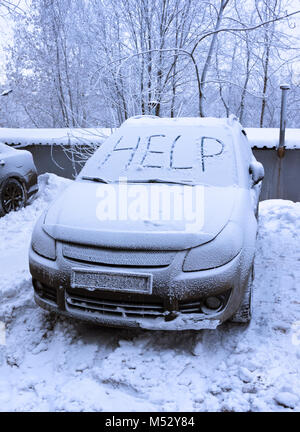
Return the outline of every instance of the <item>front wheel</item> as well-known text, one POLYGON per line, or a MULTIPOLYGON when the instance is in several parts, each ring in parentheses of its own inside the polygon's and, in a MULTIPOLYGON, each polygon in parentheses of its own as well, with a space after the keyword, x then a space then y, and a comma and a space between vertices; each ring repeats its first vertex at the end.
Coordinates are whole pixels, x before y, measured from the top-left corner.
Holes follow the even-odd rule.
POLYGON ((238 323, 249 323, 251 320, 252 312, 252 308, 253 276, 253 267, 252 267, 248 280, 247 285, 242 302, 239 308, 235 314, 231 317, 229 321, 231 322, 238 323))
POLYGON ((1 185, 0 190, 0 215, 2 216, 12 211, 16 211, 25 206, 26 200, 26 194, 25 190, 23 186, 19 181, 14 178, 9 178, 1 185))

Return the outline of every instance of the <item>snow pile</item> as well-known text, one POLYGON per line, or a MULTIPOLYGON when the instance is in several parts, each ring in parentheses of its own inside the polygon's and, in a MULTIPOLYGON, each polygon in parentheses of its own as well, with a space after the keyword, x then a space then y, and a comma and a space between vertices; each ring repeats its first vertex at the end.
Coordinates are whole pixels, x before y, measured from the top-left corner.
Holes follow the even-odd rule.
POLYGON ((0 142, 10 145, 20 147, 25 147, 32 144, 41 145, 66 145, 70 144, 74 145, 87 144, 98 144, 103 142, 105 138, 111 134, 112 130, 108 128, 89 128, 85 129, 81 128, 75 128, 71 129, 67 128, 51 128, 47 129, 37 128, 15 128, 0 128, 0 142))
MULTIPOLYGON (((68 184, 72 181, 55 175, 55 174, 47 174, 40 175, 38 179, 39 191, 35 199, 31 204, 17 212, 13 212, 0 219, 0 252, 4 251, 9 252, 16 249, 21 249, 25 246, 23 242, 28 242, 31 233, 36 220, 41 213, 59 193, 61 193, 68 184)), ((1 264, 1 270, 4 268, 1 264)))
POLYGON ((0 321, 6 322, 6 346, 2 346, 2 364, 0 368, 0 410, 21 411, 81 411, 94 410, 117 411, 208 411, 300 411, 300 302, 300 203, 279 200, 265 201, 260 204, 260 225, 255 263, 254 306, 253 320, 249 326, 226 324, 212 330, 178 332, 108 329, 78 322, 46 313, 34 304, 30 276, 25 258, 21 263, 18 257, 26 254, 33 224, 52 198, 59 194, 68 182, 53 175, 40 176, 40 195, 35 202, 20 212, 8 215, 0 220, 0 248, 1 276, 0 321), (1 265, 7 255, 10 259, 5 266, 1 265))
MULTIPOLYGON (((247 135, 249 141, 252 148, 277 148, 279 144, 279 128, 245 128, 247 135)), ((285 148, 290 149, 300 149, 300 129, 293 129, 287 128, 285 134, 285 148)))

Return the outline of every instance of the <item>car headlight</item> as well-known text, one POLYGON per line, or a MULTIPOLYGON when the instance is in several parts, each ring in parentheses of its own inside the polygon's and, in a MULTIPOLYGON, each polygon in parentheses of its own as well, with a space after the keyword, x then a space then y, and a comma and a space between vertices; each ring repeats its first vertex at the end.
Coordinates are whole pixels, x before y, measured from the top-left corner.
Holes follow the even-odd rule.
POLYGON ((229 222, 216 238, 209 242, 200 246, 191 249, 186 256, 183 265, 183 271, 187 272, 192 271, 205 270, 215 268, 224 265, 230 261, 236 256, 237 256, 241 249, 243 244, 243 234, 241 229, 235 222, 229 222))
POLYGON ((54 260, 56 259, 56 247, 55 240, 46 233, 43 229, 43 224, 45 217, 44 213, 38 220, 34 228, 32 236, 31 244, 32 248, 37 254, 49 259, 54 260))

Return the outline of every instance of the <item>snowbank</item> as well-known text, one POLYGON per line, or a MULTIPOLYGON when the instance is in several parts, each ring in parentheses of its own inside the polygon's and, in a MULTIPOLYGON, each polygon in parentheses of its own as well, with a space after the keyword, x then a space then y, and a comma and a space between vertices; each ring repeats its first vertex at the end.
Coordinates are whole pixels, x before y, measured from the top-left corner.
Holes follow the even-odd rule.
POLYGON ((31 205, 19 212, 10 214, 0 220, 0 278, 0 321, 6 322, 6 346, 2 346, 2 363, 0 367, 0 411, 86 411, 90 410, 121 411, 290 411, 300 411, 300 310, 299 305, 300 283, 300 203, 277 200, 265 201, 260 204, 260 223, 255 268, 253 320, 249 326, 225 324, 215 330, 189 331, 178 333, 140 331, 101 328, 48 314, 34 304, 28 264, 26 256, 32 228, 39 215, 69 182, 54 175, 40 176, 40 195, 31 205))

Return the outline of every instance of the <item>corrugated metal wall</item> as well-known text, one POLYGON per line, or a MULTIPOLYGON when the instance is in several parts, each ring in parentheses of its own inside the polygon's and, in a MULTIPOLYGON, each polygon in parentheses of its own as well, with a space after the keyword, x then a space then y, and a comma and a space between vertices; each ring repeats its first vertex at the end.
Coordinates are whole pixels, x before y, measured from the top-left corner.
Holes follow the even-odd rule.
POLYGON ((300 149, 285 150, 284 158, 278 158, 276 149, 270 149, 264 148, 262 149, 253 149, 253 152, 257 160, 263 164, 265 169, 265 177, 262 188, 261 196, 261 200, 270 199, 285 199, 295 201, 300 201, 300 149))

